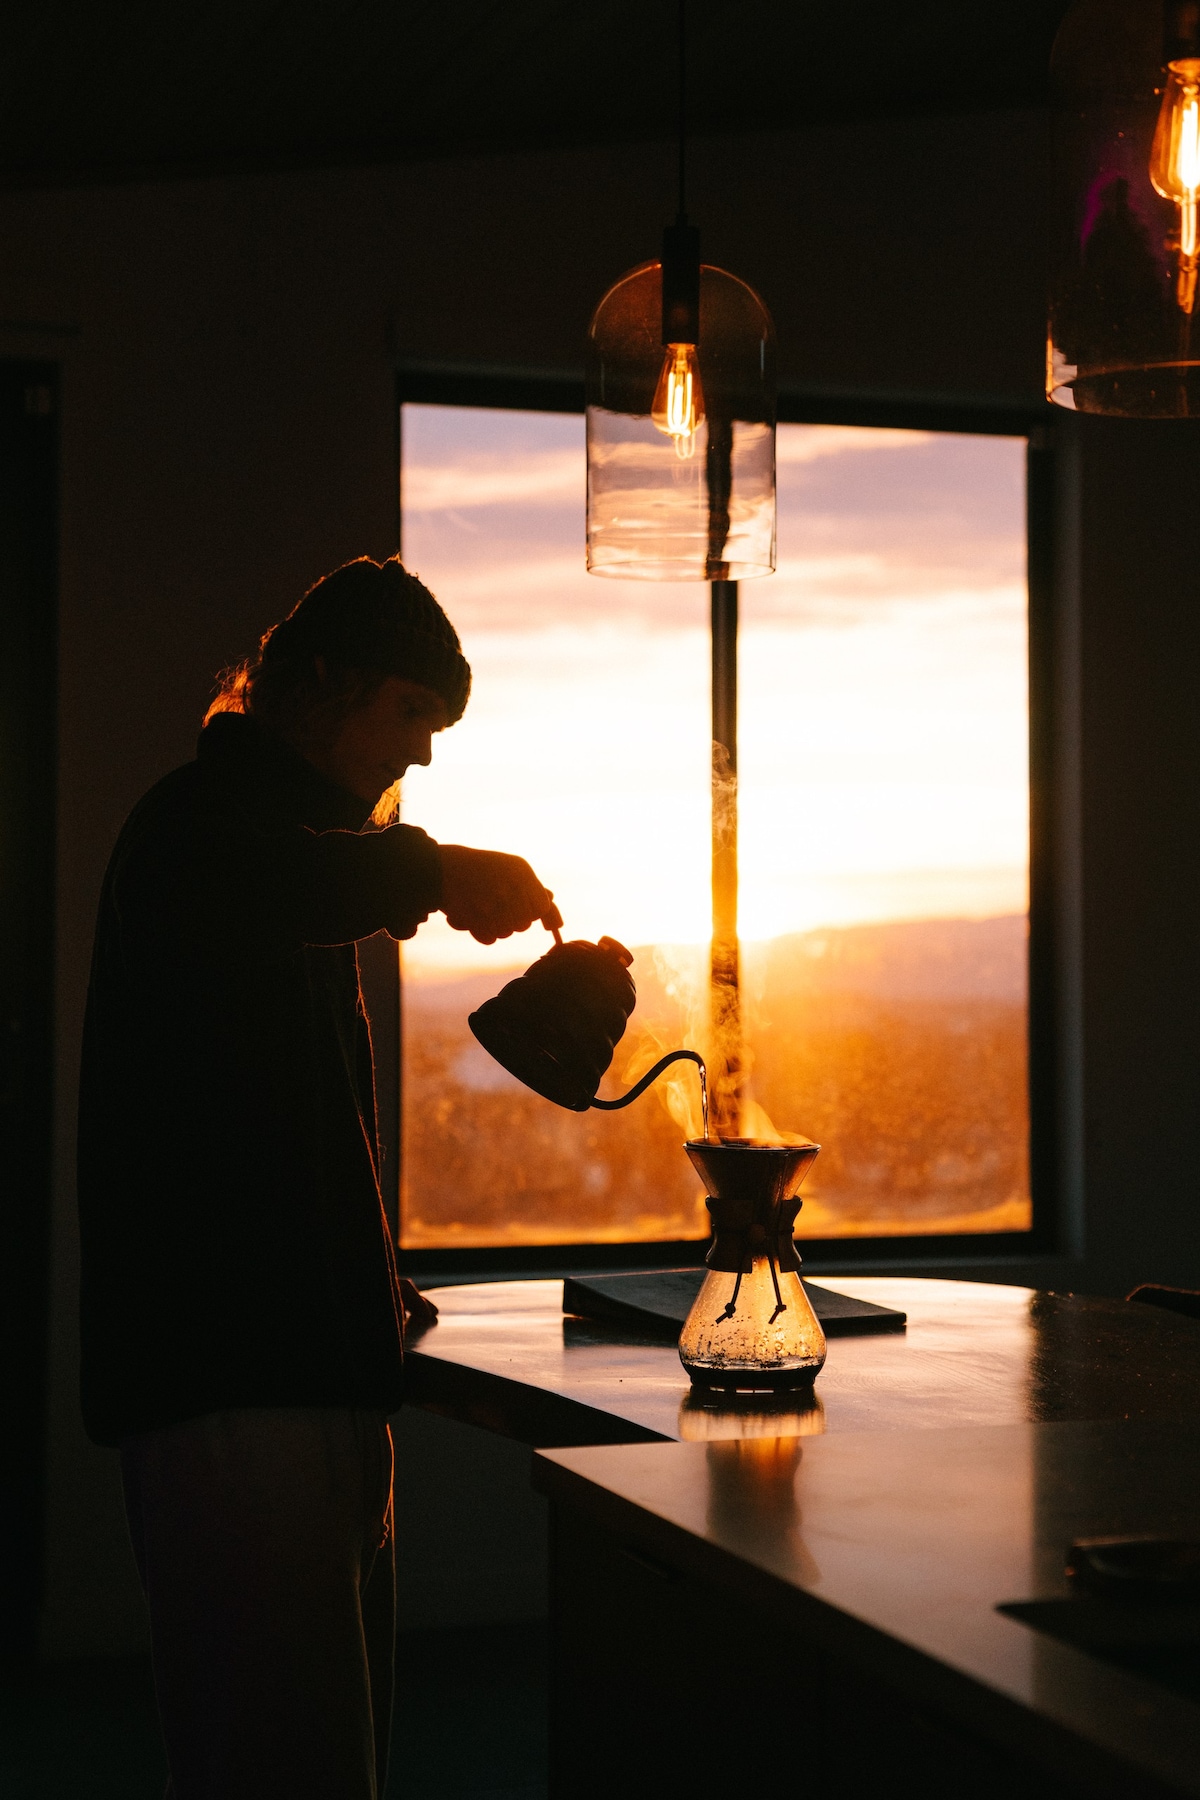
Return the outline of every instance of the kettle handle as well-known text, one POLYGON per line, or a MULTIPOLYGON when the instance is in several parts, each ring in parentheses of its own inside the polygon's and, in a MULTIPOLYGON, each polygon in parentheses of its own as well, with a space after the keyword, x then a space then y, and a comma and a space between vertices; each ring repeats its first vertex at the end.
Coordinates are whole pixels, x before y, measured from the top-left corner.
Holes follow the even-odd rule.
POLYGON ((646 1090, 669 1065, 680 1060, 691 1060, 697 1065, 701 1073, 702 1095, 706 1093, 706 1067, 703 1059, 697 1052, 686 1049, 679 1049, 663 1056, 625 1095, 613 1100, 594 1098, 591 1102, 591 1107, 602 1110, 620 1110, 632 1103, 646 1090))

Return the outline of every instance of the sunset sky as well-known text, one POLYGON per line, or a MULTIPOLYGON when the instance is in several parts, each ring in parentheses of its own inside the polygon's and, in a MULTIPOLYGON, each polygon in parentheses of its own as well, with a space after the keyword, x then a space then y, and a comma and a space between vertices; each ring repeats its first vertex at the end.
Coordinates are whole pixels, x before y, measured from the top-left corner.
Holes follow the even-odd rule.
MULTIPOLYGON (((1022 440, 786 425, 779 430, 779 558, 777 574, 741 584, 741 933, 748 939, 869 920, 988 915, 1025 909, 1027 876, 1026 607, 1022 440)), ((403 420, 403 554, 451 614, 475 673, 465 720, 436 741, 433 766, 405 778, 402 815, 440 838, 523 853, 557 895, 569 936, 615 935, 630 944, 704 942, 709 934, 709 598, 707 585, 619 582, 587 576, 584 566, 584 429, 581 417, 406 405, 403 420)), ((405 951, 408 974, 529 961, 546 946, 542 932, 486 950, 435 921, 405 951)))

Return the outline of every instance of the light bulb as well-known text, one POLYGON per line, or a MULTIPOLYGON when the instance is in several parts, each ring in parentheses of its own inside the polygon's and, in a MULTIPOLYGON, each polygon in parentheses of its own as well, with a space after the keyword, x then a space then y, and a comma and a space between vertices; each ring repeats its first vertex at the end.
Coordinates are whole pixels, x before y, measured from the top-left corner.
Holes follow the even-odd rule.
POLYGON ((1195 305, 1198 259, 1197 202, 1200 197, 1200 58, 1189 57, 1170 63, 1151 152, 1150 177, 1157 192, 1180 207, 1176 301, 1183 312, 1190 315, 1195 305))
POLYGON ((654 427, 673 438, 677 456, 686 460, 694 455, 696 434, 705 416, 703 394, 695 345, 677 342, 667 346, 653 401, 651 415, 654 427))

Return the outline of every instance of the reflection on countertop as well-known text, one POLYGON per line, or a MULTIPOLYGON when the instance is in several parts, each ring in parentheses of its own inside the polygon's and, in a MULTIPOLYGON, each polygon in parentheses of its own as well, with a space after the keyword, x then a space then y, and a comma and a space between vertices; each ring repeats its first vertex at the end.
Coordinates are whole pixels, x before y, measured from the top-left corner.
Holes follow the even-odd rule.
MULTIPOLYGON (((1200 1796, 1200 1609, 1158 1636, 1126 1620, 1121 1641, 1099 1650, 1065 1627, 1062 1615, 1073 1604, 1065 1570, 1068 1548, 1076 1538, 1141 1533, 1200 1539, 1200 1414, 1186 1422, 1109 1420, 692 1443, 595 1446, 538 1453, 534 1479, 558 1509, 558 1538, 579 1558, 610 1545, 651 1567, 639 1630, 650 1631, 656 1606, 699 1618, 725 1606, 724 1641, 757 1647, 754 1694, 763 1716, 788 1715, 790 1735, 778 1748, 780 1769, 799 1740, 813 1791, 827 1791, 826 1774, 850 1782, 848 1758, 861 1750, 847 1735, 872 1720, 885 1772, 890 1741, 871 1710, 855 1716, 854 1685, 869 1677, 873 1701, 891 1696, 897 1722, 934 1719, 979 1747, 972 1775, 943 1771, 936 1792, 1200 1796), (992 1768, 997 1749, 1051 1785, 1004 1786, 992 1768), (796 1680, 798 1668, 834 1671, 825 1690, 811 1693, 796 1680), (777 1668, 779 1693, 762 1686, 777 1668), (831 1767, 820 1764, 823 1731, 831 1767)), ((593 1593, 593 1612, 581 1627, 607 1643, 601 1593, 593 1593)), ((836 1793, 878 1791, 864 1773, 861 1786, 835 1786, 836 1793)), ((1075 1321, 1072 1309, 1050 1308, 1050 1319, 1075 1321)))
MULTIPOLYGON (((910 1277, 821 1275, 829 1287, 907 1312, 905 1334, 833 1339, 814 1392, 828 1433, 1084 1419, 1186 1419, 1200 1417, 1200 1322, 1116 1300, 1035 1291, 1014 1286, 910 1277)), ((409 1400, 541 1444, 632 1440, 725 1434, 715 1415, 696 1407, 676 1351, 671 1346, 591 1321, 563 1319, 561 1280, 537 1280, 450 1286, 434 1290, 440 1320, 415 1343, 408 1360, 409 1400)), ((804 1436, 815 1428, 811 1416, 798 1410, 804 1436)), ((751 1435, 738 1424, 727 1435, 751 1435)))

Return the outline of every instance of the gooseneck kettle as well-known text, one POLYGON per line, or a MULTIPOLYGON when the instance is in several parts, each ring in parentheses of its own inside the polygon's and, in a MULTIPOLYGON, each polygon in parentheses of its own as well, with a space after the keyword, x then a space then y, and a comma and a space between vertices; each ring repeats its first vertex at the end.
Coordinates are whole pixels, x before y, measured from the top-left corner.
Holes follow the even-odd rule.
POLYGON ((703 1060, 696 1051, 676 1050, 661 1058, 626 1094, 614 1100, 597 1099, 597 1091, 636 1004, 636 988, 629 971, 634 956, 623 945, 607 935, 594 944, 584 940, 563 941, 556 930, 554 946, 518 978, 513 979, 469 1016, 468 1023, 477 1040, 502 1067, 541 1096, 571 1111, 622 1109, 640 1096, 673 1061, 690 1060, 697 1064, 700 1074, 707 1136, 706 1076, 703 1060))
POLYGON ((616 1110, 630 1104, 672 1063, 686 1058, 699 1067, 703 1112, 703 1137, 686 1142, 685 1151, 704 1183, 716 1236, 706 1258, 707 1273, 680 1335, 680 1358, 693 1384, 718 1390, 796 1389, 811 1383, 825 1361, 825 1336, 800 1277, 800 1260, 793 1238, 801 1182, 820 1148, 810 1141, 788 1145, 738 1138, 709 1139, 706 1066, 697 1051, 677 1050, 664 1055, 623 1097, 606 1101, 595 1096, 636 1004, 631 953, 613 938, 563 943, 557 931, 555 947, 468 1017, 473 1034, 498 1063, 538 1094, 571 1111, 616 1110))

